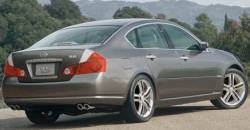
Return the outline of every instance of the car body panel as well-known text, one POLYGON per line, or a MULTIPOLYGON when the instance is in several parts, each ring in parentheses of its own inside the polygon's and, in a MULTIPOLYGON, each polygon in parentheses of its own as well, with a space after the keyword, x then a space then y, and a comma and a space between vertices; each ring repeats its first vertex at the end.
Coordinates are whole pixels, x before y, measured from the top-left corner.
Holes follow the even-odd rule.
MULTIPOLYGON (((28 49, 13 53, 14 66, 26 67, 26 61, 32 59, 61 58, 64 67, 73 63, 77 63, 85 50, 95 51, 105 57, 107 62, 107 72, 74 76, 70 77, 60 77, 56 80, 50 80, 46 79, 40 80, 35 80, 30 77, 25 81, 15 78, 9 78, 5 77, 3 83, 3 96, 5 101, 8 105, 35 104, 51 105, 56 104, 74 104, 81 103, 111 105, 118 105, 122 106, 126 101, 131 83, 136 76, 143 74, 149 77, 153 82, 156 92, 156 103, 157 107, 210 99, 214 99, 220 96, 223 88, 223 77, 226 71, 230 66, 235 65, 239 67, 245 73, 243 66, 240 63, 232 54, 222 51, 210 48, 199 52, 194 52, 183 50, 179 50, 171 48, 165 49, 161 49, 135 48, 126 38, 127 33, 137 27, 149 24, 174 24, 160 20, 132 19, 124 20, 111 20, 100 22, 86 23, 69 27, 68 28, 83 26, 114 25, 119 25, 122 27, 102 44, 95 46, 52 47, 35 49, 28 49), (157 56, 157 59, 151 60, 146 57, 151 54, 157 56), (48 57, 40 57, 43 51, 48 52, 48 57), (180 58, 184 54, 190 58, 186 61, 180 58), (77 58, 69 58, 71 55, 76 55, 77 58)), ((29 73, 27 68, 25 72, 29 73)), ((62 73, 62 69, 58 72, 62 73)))

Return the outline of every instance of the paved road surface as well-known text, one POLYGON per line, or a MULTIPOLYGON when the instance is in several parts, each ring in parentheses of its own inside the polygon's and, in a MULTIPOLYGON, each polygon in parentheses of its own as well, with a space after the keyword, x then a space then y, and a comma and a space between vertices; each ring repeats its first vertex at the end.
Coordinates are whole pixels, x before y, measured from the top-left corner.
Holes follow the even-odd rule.
POLYGON ((40 126, 34 125, 28 121, 22 111, 12 111, 9 109, 4 109, 0 110, 0 130, 31 129, 48 129, 52 130, 61 129, 79 130, 83 129, 90 130, 142 130, 140 129, 147 130, 250 130, 250 100, 248 99, 244 105, 240 109, 232 110, 219 110, 215 108, 208 102, 202 102, 180 106, 171 107, 157 110, 155 115, 150 121, 145 123, 131 124, 124 123, 124 122, 120 117, 118 113, 106 114, 90 114, 74 117, 62 116, 56 124, 50 125, 40 126))

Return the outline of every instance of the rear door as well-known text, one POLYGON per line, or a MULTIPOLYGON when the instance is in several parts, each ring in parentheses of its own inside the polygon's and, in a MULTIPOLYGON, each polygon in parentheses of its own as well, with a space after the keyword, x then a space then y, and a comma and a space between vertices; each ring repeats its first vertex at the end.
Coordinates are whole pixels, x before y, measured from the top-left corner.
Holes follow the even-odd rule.
POLYGON ((146 54, 145 53, 146 62, 155 78, 157 79, 157 86, 159 91, 158 93, 161 99, 164 99, 169 97, 173 97, 180 96, 181 93, 176 93, 176 88, 179 86, 175 86, 175 82, 172 82, 172 79, 178 76, 179 72, 180 63, 181 63, 175 50, 171 49, 169 49, 169 45, 158 24, 151 24, 149 25, 145 25, 137 28, 132 31, 127 35, 127 39, 137 48, 141 50, 145 50, 146 54))
POLYGON ((216 67, 217 63, 214 56, 212 52, 206 51, 201 51, 199 41, 195 38, 189 33, 182 29, 173 25, 165 24, 161 25, 165 30, 171 42, 175 49, 178 54, 179 59, 177 60, 181 61, 180 66, 178 81, 176 82, 182 83, 178 85, 179 90, 177 91, 182 91, 188 94, 193 95, 212 93, 215 87, 220 76, 218 72, 219 72, 219 68, 216 67))

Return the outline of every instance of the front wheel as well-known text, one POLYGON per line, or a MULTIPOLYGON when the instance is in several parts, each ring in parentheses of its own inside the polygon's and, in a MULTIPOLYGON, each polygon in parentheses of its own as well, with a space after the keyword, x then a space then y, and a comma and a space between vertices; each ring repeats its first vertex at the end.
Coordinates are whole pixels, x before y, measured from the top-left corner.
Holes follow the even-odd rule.
POLYGON ((60 114, 54 111, 50 110, 26 110, 25 112, 28 119, 32 122, 36 124, 49 124, 53 123, 58 119, 60 114))
POLYGON ((234 109, 240 107, 245 101, 247 97, 248 93, 248 84, 246 78, 242 72, 235 69, 229 69, 226 73, 224 77, 224 83, 222 95, 221 97, 217 99, 211 100, 211 103, 215 106, 219 108, 226 109, 234 109))
POLYGON ((124 106, 122 112, 121 112, 127 122, 145 122, 149 120, 152 116, 154 112, 155 106, 155 93, 153 85, 151 81, 148 77, 143 75, 138 75, 133 81, 130 87, 130 91, 129 92, 127 101, 124 106))

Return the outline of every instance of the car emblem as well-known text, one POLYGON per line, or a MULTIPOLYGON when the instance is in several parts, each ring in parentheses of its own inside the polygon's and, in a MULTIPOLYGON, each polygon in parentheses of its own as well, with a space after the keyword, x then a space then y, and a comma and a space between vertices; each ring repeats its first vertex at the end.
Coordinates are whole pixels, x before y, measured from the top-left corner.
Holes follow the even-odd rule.
POLYGON ((40 57, 44 58, 48 56, 48 53, 46 52, 41 52, 40 55, 40 57))

